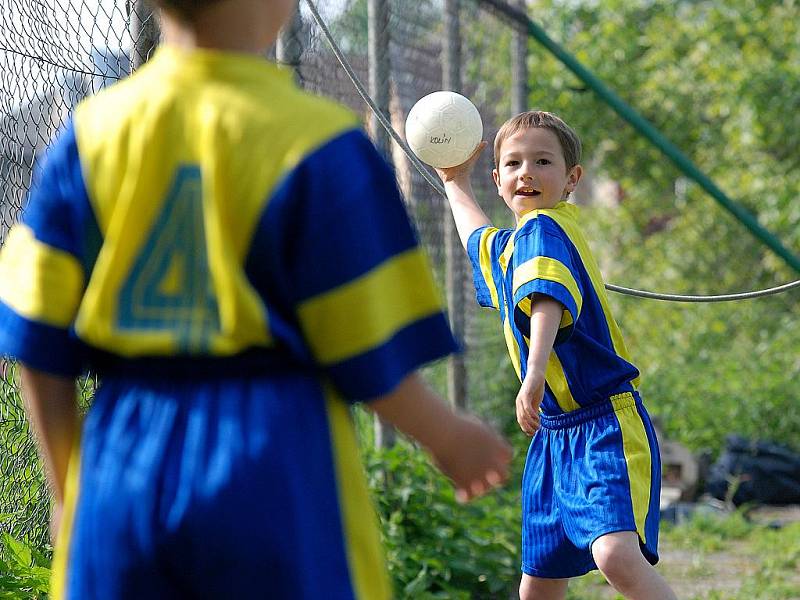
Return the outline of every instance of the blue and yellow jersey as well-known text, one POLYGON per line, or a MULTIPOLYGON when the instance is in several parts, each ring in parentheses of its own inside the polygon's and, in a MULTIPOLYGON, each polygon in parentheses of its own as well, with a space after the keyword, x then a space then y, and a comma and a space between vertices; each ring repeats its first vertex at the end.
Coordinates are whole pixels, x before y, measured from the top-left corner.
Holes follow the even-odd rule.
POLYGON ((259 58, 208 51, 184 52, 164 46, 137 74, 82 102, 37 171, 27 207, 4 243, 0 257, 0 351, 40 370, 73 377, 89 366, 149 361, 148 369, 163 365, 166 373, 188 359, 258 365, 276 356, 321 370, 349 400, 367 399, 388 391, 406 374, 423 363, 450 353, 455 347, 424 257, 407 217, 392 172, 362 132, 354 115, 340 106, 297 89, 290 74, 259 58))
POLYGON ((547 294, 562 304, 564 309, 558 334, 547 366, 545 396, 541 409, 547 414, 560 414, 607 400, 612 396, 634 390, 638 384, 638 370, 632 365, 620 331, 610 311, 601 274, 577 223, 577 207, 562 201, 555 208, 536 210, 524 215, 514 230, 485 226, 472 233, 468 243, 468 252, 473 268, 473 277, 479 305, 499 310, 505 339, 514 369, 522 381, 525 377, 528 354, 532 294, 547 294))

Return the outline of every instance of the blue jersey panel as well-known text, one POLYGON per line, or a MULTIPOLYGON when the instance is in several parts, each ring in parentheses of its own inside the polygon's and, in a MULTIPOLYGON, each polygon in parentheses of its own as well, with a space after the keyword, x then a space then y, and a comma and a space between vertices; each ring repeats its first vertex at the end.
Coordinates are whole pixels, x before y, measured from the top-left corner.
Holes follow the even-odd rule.
POLYGON ((272 273, 286 273, 284 294, 294 303, 316 296, 362 275, 390 257, 417 247, 417 241, 402 203, 393 173, 361 130, 350 130, 327 143, 307 156, 277 187, 259 224, 246 266, 260 287, 265 287, 265 279, 272 273), (269 263, 270 273, 258 266, 269 263))
POLYGON ((41 165, 37 166, 37 174, 31 184, 31 194, 22 215, 21 222, 31 228, 40 242, 72 254, 81 261, 85 273, 90 273, 102 243, 102 236, 90 203, 83 177, 75 136, 74 123, 70 120, 54 142, 49 148, 41 165))
POLYGON ((270 308, 271 326, 281 344, 300 351, 299 357, 321 364, 343 395, 352 401, 369 399, 390 391, 406 375, 428 361, 444 356, 456 348, 438 297, 425 291, 432 288, 425 262, 390 169, 361 131, 352 130, 326 143, 303 160, 277 187, 258 225, 246 264, 248 277, 270 308))

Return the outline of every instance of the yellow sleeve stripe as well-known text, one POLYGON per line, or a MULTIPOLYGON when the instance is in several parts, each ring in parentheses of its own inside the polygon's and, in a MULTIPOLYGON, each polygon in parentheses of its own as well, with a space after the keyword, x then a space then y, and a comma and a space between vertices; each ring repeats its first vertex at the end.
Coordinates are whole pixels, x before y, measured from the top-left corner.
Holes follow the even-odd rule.
MULTIPOLYGON (((532 302, 530 297, 523 297, 518 304, 520 309, 529 319, 532 315, 532 302)), ((571 313, 566 309, 562 311, 561 322, 560 320, 559 329, 571 326, 573 323, 573 319, 571 313)))
POLYGON ((493 277, 492 273, 491 250, 494 239, 499 229, 490 227, 484 230, 481 235, 480 244, 479 259, 481 271, 486 284, 489 290, 493 307, 499 309, 498 292, 493 277))
POLYGON ((442 310, 441 300, 436 294, 427 260, 417 247, 387 260, 361 277, 301 304, 298 311, 301 324, 315 356, 322 364, 333 364, 358 355, 384 343, 399 331, 418 320, 434 315, 442 310))
POLYGON ((21 316, 48 325, 65 328, 72 324, 81 299, 84 282, 83 270, 77 258, 67 252, 50 246, 36 239, 32 229, 19 223, 10 232, 0 254, 0 300, 21 316))
POLYGON ((568 268, 558 260, 542 256, 538 256, 520 265, 514 270, 513 281, 513 294, 515 295, 519 288, 533 280, 538 279, 548 280, 564 285, 572 296, 579 315, 582 307, 582 297, 576 282, 568 268))

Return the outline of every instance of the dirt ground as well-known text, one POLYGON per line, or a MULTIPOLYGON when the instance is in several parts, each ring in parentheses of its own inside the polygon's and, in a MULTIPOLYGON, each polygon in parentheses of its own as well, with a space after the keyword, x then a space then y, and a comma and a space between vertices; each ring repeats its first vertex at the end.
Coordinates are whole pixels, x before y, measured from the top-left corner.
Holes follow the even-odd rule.
MULTIPOLYGON (((707 553, 695 548, 677 547, 667 539, 660 543, 659 551, 661 560, 658 569, 674 589, 679 599, 704 598, 711 593, 714 600, 744 599, 739 591, 743 581, 749 576, 753 575, 759 562, 754 550, 747 543, 735 540, 726 543, 723 551, 707 553)), ((800 521, 800 506, 774 507, 756 509, 749 516, 755 522, 776 527, 800 521)), ((619 597, 609 586, 600 584, 598 580, 597 587, 591 586, 592 593, 603 598, 613 599, 619 597)), ((784 574, 787 580, 783 582, 791 587, 796 585, 797 591, 796 599, 800 600, 800 572, 784 574)))

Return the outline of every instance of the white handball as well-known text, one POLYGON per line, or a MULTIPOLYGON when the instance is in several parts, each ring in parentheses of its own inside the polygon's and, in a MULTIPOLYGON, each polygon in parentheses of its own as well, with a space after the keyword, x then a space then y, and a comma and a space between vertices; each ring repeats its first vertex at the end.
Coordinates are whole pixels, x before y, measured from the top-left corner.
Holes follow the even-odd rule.
POLYGON ((422 161, 434 167, 445 168, 456 166, 466 161, 474 151, 482 139, 483 129, 481 117, 477 109, 468 98, 451 91, 437 91, 423 97, 410 109, 406 122, 406 139, 409 146, 422 161))

